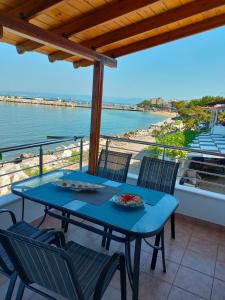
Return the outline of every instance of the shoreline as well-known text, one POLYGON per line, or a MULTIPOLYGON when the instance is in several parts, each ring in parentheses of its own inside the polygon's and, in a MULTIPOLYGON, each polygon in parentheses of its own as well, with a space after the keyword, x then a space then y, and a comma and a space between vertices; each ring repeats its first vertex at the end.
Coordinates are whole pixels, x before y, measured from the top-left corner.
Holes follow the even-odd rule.
MULTIPOLYGON (((0 190, 0 195, 4 195, 10 192, 9 185, 16 181, 22 180, 38 174, 38 167, 34 167, 33 169, 29 169, 30 166, 37 166, 39 163, 39 158, 34 156, 34 153, 28 151, 28 149, 24 149, 24 152, 16 155, 15 160, 10 163, 5 163, 3 159, 0 169, 1 174, 6 173, 10 175, 1 176, 0 181, 1 186, 7 185, 8 186, 0 190)), ((78 166, 79 160, 77 157, 71 159, 71 155, 75 153, 79 154, 79 148, 76 148, 80 141, 69 144, 68 146, 61 144, 43 154, 43 159, 45 171, 50 171, 55 168, 55 169, 63 167, 64 164, 70 162, 72 168, 78 166)), ((155 142, 155 138, 151 135, 154 128, 162 126, 166 123, 173 122, 171 118, 164 119, 165 120, 153 123, 146 129, 140 128, 131 132, 127 132, 116 136, 131 139, 149 142, 155 142)), ((139 158, 145 156, 144 150, 147 145, 111 140, 109 144, 109 150, 112 146, 112 150, 120 152, 128 152, 137 153, 139 158)), ((87 164, 87 156, 89 149, 89 144, 86 140, 83 147, 83 166, 87 164)), ((137 159, 135 155, 131 160, 130 171, 134 173, 137 172, 137 159)), ((106 142, 105 138, 100 140, 101 147, 105 148, 106 142)))
MULTIPOLYGON (((44 106, 57 107, 74 108, 72 109, 79 108, 84 108, 91 109, 91 102, 87 101, 88 102, 76 101, 68 101, 60 99, 58 100, 54 100, 42 98, 22 98, 3 96, 0 95, 0 103, 13 104, 31 105, 44 106)), ((117 110, 122 111, 139 112, 143 112, 150 113, 154 115, 168 116, 172 117, 176 115, 176 113, 171 112, 167 111, 153 110, 145 110, 141 108, 137 107, 137 105, 121 104, 115 104, 103 103, 102 109, 117 110)))

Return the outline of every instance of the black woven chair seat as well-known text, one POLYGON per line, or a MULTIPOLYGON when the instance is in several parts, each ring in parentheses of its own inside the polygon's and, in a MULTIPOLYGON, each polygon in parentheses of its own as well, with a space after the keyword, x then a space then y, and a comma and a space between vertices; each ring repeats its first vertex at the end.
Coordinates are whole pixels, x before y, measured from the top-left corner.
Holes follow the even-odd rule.
MULTIPOLYGON (((42 240, 46 238, 47 243, 48 242, 48 238, 49 236, 47 231, 46 233, 46 230, 39 229, 30 224, 23 221, 15 223, 6 230, 8 230, 15 233, 32 238, 38 239, 41 238, 42 240)), ((1 258, 9 269, 13 271, 13 267, 11 262, 4 249, 0 243, 0 256, 1 258)), ((0 265, 0 270, 1 268, 1 263, 0 265)), ((52 235, 51 238, 52 240, 52 235)))
MULTIPOLYGON (((72 259, 73 264, 76 268, 76 270, 82 290, 86 299, 91 299, 95 290, 96 284, 102 271, 104 267, 110 260, 111 256, 105 254, 99 253, 95 251, 82 246, 72 241, 67 244, 66 251, 72 259)), ((113 276, 118 265, 119 258, 111 267, 108 271, 107 277, 104 284, 106 288, 107 287, 113 276)))
POLYGON ((30 224, 23 221, 19 222, 17 222, 17 223, 9 227, 7 230, 20 234, 24 236, 30 237, 35 236, 42 234, 43 234, 43 230, 37 228, 30 224))

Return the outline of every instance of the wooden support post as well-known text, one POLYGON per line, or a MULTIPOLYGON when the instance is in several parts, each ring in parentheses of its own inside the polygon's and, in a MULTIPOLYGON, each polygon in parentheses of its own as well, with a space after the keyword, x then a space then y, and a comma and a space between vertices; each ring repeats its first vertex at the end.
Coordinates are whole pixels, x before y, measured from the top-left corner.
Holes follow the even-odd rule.
POLYGON ((3 37, 3 26, 0 25, 0 39, 4 38, 3 37))
POLYGON ((88 173, 95 175, 96 169, 98 159, 99 143, 100 137, 101 117, 102 103, 103 83, 104 65, 101 61, 97 61, 94 64, 93 75, 93 79, 92 102, 91 119, 90 138, 89 160, 89 164, 88 173))

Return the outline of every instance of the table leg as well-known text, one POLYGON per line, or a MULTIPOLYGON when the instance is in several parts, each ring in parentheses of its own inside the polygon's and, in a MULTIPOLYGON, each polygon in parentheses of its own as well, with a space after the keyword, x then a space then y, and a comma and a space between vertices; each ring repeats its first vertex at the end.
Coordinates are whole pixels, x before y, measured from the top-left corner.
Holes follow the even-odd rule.
MULTIPOLYGON (((155 270, 156 262, 158 253, 158 249, 156 248, 154 248, 153 253, 151 265, 151 269, 154 270, 155 270)), ((161 235, 161 232, 157 234, 155 240, 155 246, 158 247, 159 247, 161 235)))
POLYGON ((135 242, 134 260, 133 275, 133 293, 132 300, 138 300, 139 292, 139 282, 140 268, 140 264, 141 248, 141 244, 142 240, 141 238, 137 238, 135 242))
POLYGON ((130 244, 130 240, 128 239, 126 239, 125 244, 125 256, 127 272, 131 287, 133 287, 133 272, 131 256, 130 244))
POLYGON ((24 197, 22 197, 22 209, 21 218, 23 222, 24 220, 24 212, 25 208, 24 197))

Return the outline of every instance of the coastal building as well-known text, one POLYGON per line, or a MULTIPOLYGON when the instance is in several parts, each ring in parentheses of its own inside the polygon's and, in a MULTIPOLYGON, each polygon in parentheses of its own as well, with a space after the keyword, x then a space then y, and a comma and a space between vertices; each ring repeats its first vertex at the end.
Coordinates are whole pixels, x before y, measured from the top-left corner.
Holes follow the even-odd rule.
POLYGON ((162 97, 159 97, 155 98, 151 98, 146 101, 149 101, 150 106, 155 107, 162 107, 164 104, 164 99, 162 97))
MULTIPOLYGON (((93 269, 100 262, 105 262, 100 284, 110 281, 118 265, 119 258, 115 261, 106 256, 107 248, 100 253, 101 244, 107 246, 114 239, 110 249, 113 253, 118 250, 125 252, 128 275, 127 294, 132 300, 163 299, 224 299, 225 291, 225 260, 224 256, 225 226, 225 202, 221 187, 225 185, 217 182, 214 192, 194 186, 181 185, 176 181, 175 195, 179 201, 179 206, 176 211, 176 239, 171 239, 171 228, 167 221, 171 213, 174 221, 174 212, 178 203, 173 195, 167 193, 141 189, 143 194, 151 192, 151 197, 138 210, 123 208, 112 208, 110 201, 89 204, 74 197, 73 191, 66 191, 70 198, 69 202, 62 190, 57 191, 52 178, 53 173, 44 174, 43 149, 46 144, 73 141, 76 137, 52 137, 52 141, 27 145, 1 148, 0 152, 12 152, 36 146, 39 152, 37 166, 39 176, 29 185, 22 184, 13 194, 1 198, 0 208, 13 210, 18 218, 37 224, 42 220, 45 226, 61 226, 61 219, 65 231, 69 220, 82 228, 70 227, 67 237, 83 245, 75 248, 87 250, 80 252, 82 259, 75 255, 69 260, 64 250, 48 247, 48 253, 45 257, 43 251, 39 257, 40 242, 29 252, 25 245, 26 255, 18 259, 19 263, 15 265, 15 258, 9 262, 6 254, 7 263, 5 267, 13 278, 9 287, 14 288, 16 273, 11 271, 12 263, 17 267, 23 261, 19 274, 28 286, 36 280, 45 287, 56 288, 58 293, 71 298, 90 299, 93 282, 99 275, 99 269, 93 269), (51 188, 56 192, 47 204, 45 200, 39 201, 40 194, 47 198, 51 188), (72 284, 78 270, 82 284, 72 284), (157 258, 158 251, 162 251, 163 266, 157 258), (49 206, 62 210, 57 216, 52 209, 48 210, 49 206), (19 197, 19 189, 27 192, 26 197, 19 197), (77 297, 76 290, 84 292, 85 297, 77 297), (43 205, 50 216, 44 219, 43 205), (70 218, 71 212, 76 212, 79 218, 70 218), (150 270, 150 258, 153 252, 152 268, 157 270, 150 270), (123 216, 121 224, 117 224, 119 214, 123 216), (121 231, 119 235, 113 234, 119 227, 121 231), (41 272, 46 280, 38 274, 41 263, 41 272), (39 265, 35 264, 33 259, 39 259, 39 265), (89 263, 84 264, 85 258, 89 257, 89 263), (166 256, 167 273, 162 272, 165 268, 166 256), (118 243, 120 241, 125 242, 125 247, 118 243), (29 260, 31 252, 36 254, 29 260), (63 274, 65 270, 68 286, 63 274), (155 242, 148 247, 155 236, 155 242), (25 274, 27 267, 31 272, 25 274), (91 268, 85 268, 90 262, 91 268), (54 281, 56 275, 62 275, 54 281), (110 274, 106 273, 110 266, 110 274), (170 208, 170 214, 165 214, 170 208), (50 218, 54 213, 55 219, 50 218), (100 234, 104 237, 102 242, 100 234)), ((190 152, 208 155, 215 154, 207 150, 178 147, 134 140, 125 139, 113 136, 100 136, 104 67, 117 67, 117 58, 126 55, 225 25, 225 0, 173 0, 125 0, 121 1, 107 0, 84 1, 46 0, 1 0, 0 11, 0 31, 1 41, 15 46, 20 54, 30 51, 38 52, 48 56, 49 61, 65 60, 73 64, 75 68, 93 65, 93 86, 90 134, 87 138, 89 152, 86 156, 87 168, 83 166, 83 137, 77 137, 80 142, 79 156, 69 162, 74 165, 75 160, 80 171, 80 176, 95 178, 102 138, 105 142, 102 146, 107 150, 130 152, 136 164, 141 154, 137 147, 155 146, 160 147, 163 161, 167 151, 190 152)), ((121 299, 120 282, 127 280, 125 275, 121 279, 116 275, 104 296, 100 288, 95 294, 95 299, 121 299)), ((102 183, 113 196, 120 187, 120 183, 102 179, 102 183)), ((9 283, 0 278, 0 298, 4 299, 9 283)), ((131 191, 136 188, 137 176, 129 171, 128 178, 131 191)), ((9 219, 1 215, 1 227, 9 228, 9 219)), ((22 299, 25 285, 21 284, 16 299, 22 299)), ((26 297, 40 299, 44 297, 34 293, 34 288, 26 297)), ((161 187, 162 175, 169 181, 165 171, 154 185, 161 187)), ((68 167, 63 166, 58 174, 69 173, 68 167)), ((17 242, 7 244, 19 248, 21 236, 17 242)), ((205 166, 218 167, 215 162, 207 162, 205 166)), ((216 155, 224 159, 225 154, 217 152, 216 155)), ((201 174, 213 175, 202 169, 201 174)), ((15 297, 8 294, 7 300, 15 297)), ((123 288, 122 298, 126 299, 123 288)), ((182 156, 179 164, 182 169, 182 156)), ((54 294, 48 298, 56 299, 54 294)), ((32 236, 39 237, 36 232, 32 236)), ((8 182, 2 188, 12 183, 8 182)), ((224 173, 220 177, 224 180, 224 173)), ((29 245, 33 243, 30 238, 29 245)))

